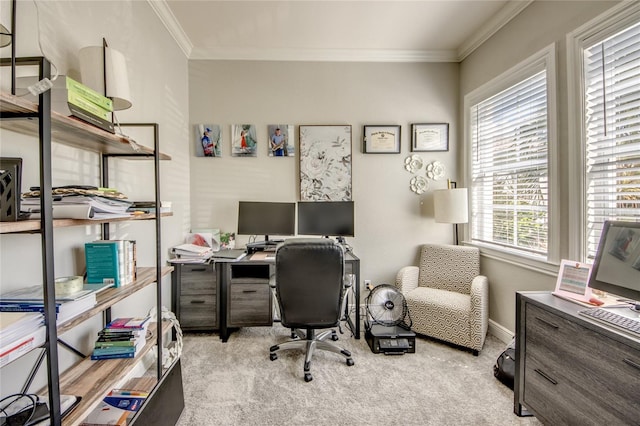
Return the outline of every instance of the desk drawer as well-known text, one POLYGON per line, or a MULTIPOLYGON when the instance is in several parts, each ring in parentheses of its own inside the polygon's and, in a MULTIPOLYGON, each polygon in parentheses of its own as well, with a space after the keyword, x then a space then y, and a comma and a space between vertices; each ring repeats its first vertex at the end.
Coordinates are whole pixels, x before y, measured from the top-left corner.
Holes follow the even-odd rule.
POLYGON ((196 294, 216 294, 216 276, 213 264, 199 264, 197 265, 182 265, 181 282, 181 295, 196 294))
POLYGON ((233 327, 271 325, 272 321, 271 298, 271 291, 268 283, 235 283, 230 285, 228 319, 228 326, 233 327))
POLYGON ((217 328, 216 295, 183 295, 180 299, 180 316, 179 320, 182 328, 187 329, 212 329, 217 328))

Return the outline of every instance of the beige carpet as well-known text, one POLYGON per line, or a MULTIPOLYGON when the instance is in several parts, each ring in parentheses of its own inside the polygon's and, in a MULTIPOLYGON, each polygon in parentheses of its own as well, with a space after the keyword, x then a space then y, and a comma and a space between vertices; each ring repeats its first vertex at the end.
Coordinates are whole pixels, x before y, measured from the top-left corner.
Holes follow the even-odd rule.
POLYGON ((352 352, 356 365, 349 367, 340 356, 322 351, 316 352, 312 364, 313 381, 306 383, 303 379, 303 356, 301 351, 283 351, 275 361, 269 360, 269 346, 288 339, 289 331, 278 324, 271 327, 244 328, 233 333, 227 343, 222 343, 216 334, 185 334, 182 360, 185 407, 178 426, 228 425, 540 425, 534 418, 519 418, 513 414, 513 392, 493 378, 492 366, 505 345, 489 335, 484 349, 477 358, 470 353, 426 338, 416 338, 416 353, 399 356, 387 356, 372 353, 363 338, 359 340, 341 334, 339 343, 352 352))

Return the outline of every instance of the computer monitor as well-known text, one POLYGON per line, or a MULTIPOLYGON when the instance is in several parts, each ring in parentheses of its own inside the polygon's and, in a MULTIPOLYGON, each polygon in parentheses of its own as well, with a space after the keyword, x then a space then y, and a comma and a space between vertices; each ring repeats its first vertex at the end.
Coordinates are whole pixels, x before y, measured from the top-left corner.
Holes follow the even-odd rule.
POLYGON ((635 222, 627 221, 605 221, 589 281, 589 287, 630 299, 630 302, 634 302, 635 309, 640 310, 640 221, 635 222))
POLYGON ((240 201, 238 212, 238 234, 245 235, 264 235, 264 242, 269 241, 269 235, 286 236, 295 235, 295 202, 260 202, 240 201))
POLYGON ((298 203, 298 234, 303 235, 313 235, 342 237, 352 237, 355 235, 354 226, 354 201, 328 201, 324 202, 304 201, 298 203))

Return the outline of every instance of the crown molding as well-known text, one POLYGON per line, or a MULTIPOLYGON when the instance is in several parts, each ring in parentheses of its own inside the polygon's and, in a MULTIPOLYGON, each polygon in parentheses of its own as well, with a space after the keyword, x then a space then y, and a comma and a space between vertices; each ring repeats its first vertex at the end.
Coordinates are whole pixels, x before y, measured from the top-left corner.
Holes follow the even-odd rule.
POLYGON ((511 0, 501 9, 474 34, 462 44, 458 50, 457 61, 460 62, 463 60, 499 30, 533 2, 535 0, 511 0))
POLYGON ((182 27, 178 22, 165 0, 147 0, 148 3, 162 22, 170 34, 175 40, 187 58, 189 58, 193 49, 193 45, 191 41, 184 31, 182 27))
POLYGON ((264 49, 260 48, 228 49, 204 49, 195 47, 188 59, 199 60, 243 60, 266 61, 313 61, 336 62, 457 62, 457 52, 453 50, 433 51, 398 50, 364 49, 264 49))
POLYGON ((249 48, 238 49, 214 48, 195 48, 167 4, 165 0, 146 0, 150 5, 184 53, 187 59, 202 60, 245 60, 268 61, 311 61, 344 62, 460 62, 464 59, 535 0, 511 0, 456 51, 450 50, 410 50, 356 49, 271 49, 249 48))

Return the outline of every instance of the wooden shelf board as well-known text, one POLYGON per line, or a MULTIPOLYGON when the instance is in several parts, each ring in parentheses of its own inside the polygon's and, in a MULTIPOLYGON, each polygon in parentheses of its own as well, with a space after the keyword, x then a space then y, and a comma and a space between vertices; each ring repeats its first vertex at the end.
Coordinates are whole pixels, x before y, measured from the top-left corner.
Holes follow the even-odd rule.
MULTIPOLYGON (((68 117, 51 110, 51 135, 52 141, 85 150, 107 154, 141 155, 141 157, 133 156, 129 159, 146 158, 154 155, 154 149, 139 145, 136 152, 125 137, 107 132, 99 128, 73 117, 68 117)), ((16 114, 38 114, 38 105, 25 99, 0 91, 0 112, 16 114)), ((39 137, 39 124, 37 118, 14 118, 0 120, 1 127, 13 131, 30 136, 39 137)), ((161 152, 158 157, 162 160, 171 160, 170 156, 161 152)))
MULTIPOLYGON (((55 219, 53 222, 53 227, 56 228, 92 225, 97 225, 105 223, 109 223, 122 222, 136 220, 152 220, 156 218, 155 214, 144 214, 142 215, 133 215, 130 217, 107 219, 94 220, 62 219, 55 219)), ((10 222, 0 222, 0 234, 32 232, 40 232, 40 219, 35 220, 25 220, 10 222)), ((167 213, 161 213, 161 217, 166 217, 173 216, 172 212, 167 213)))
MULTIPOLYGON (((97 294, 97 303, 94 307, 71 319, 57 326, 57 334, 61 335, 90 318, 140 290, 143 288, 156 283, 156 267, 139 267, 137 270, 137 278, 135 282, 118 288, 111 288, 104 290, 97 294)), ((169 274, 173 271, 173 267, 169 266, 163 266, 162 271, 163 277, 169 274)))
MULTIPOLYGON (((156 324, 152 323, 149 327, 146 345, 135 358, 92 361, 89 356, 60 375, 60 394, 81 396, 82 399, 77 407, 63 419, 63 424, 68 425, 79 424, 90 412, 118 382, 121 378, 129 374, 145 354, 152 350, 156 342, 156 324)), ((162 329, 164 335, 171 330, 171 322, 163 322, 162 329)), ((38 394, 47 396, 47 388, 40 390, 38 394)))

